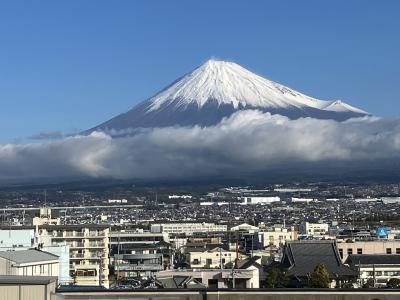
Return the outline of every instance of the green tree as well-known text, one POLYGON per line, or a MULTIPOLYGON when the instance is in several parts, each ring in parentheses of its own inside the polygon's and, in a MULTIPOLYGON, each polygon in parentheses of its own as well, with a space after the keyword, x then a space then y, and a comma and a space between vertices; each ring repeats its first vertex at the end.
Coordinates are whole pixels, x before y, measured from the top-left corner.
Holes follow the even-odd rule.
POLYGON ((315 268, 313 272, 310 277, 310 287, 317 288, 329 288, 331 282, 329 277, 329 273, 328 273, 324 264, 320 263, 315 268))
POLYGON ((369 278, 363 285, 362 287, 365 288, 374 288, 375 284, 374 286, 374 280, 371 278, 369 278))
POLYGON ((288 282, 288 278, 286 270, 282 270, 275 267, 274 267, 268 271, 266 275, 266 287, 269 288, 282 288, 287 286, 288 282))
POLYGON ((387 288, 400 288, 400 279, 396 278, 391 278, 387 283, 387 288))

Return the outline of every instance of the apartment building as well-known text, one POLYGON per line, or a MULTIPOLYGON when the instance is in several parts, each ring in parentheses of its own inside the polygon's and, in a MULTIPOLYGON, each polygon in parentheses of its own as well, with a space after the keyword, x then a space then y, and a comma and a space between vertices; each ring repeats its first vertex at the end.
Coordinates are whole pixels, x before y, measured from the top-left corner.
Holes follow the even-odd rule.
POLYGON ((156 233, 179 234, 185 234, 190 236, 197 232, 227 232, 227 225, 221 225, 213 223, 163 223, 159 224, 151 224, 151 232, 156 233))
POLYGON ((154 273, 154 272, 162 270, 171 264, 171 254, 169 241, 169 237, 167 233, 157 233, 141 230, 113 230, 110 235, 110 254, 111 264, 114 268, 119 278, 126 277, 151 277, 154 273))
POLYGON ((101 285, 109 287, 109 233, 109 229, 108 225, 81 224, 83 225, 44 225, 39 227, 38 233, 40 241, 45 244, 58 245, 68 245, 70 249, 70 276, 75 284, 80 285, 101 285))

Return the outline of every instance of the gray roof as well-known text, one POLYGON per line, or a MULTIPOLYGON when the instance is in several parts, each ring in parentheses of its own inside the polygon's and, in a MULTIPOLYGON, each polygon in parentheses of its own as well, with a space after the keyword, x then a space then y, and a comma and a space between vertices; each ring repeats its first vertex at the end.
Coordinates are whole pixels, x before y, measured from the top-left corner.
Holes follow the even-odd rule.
POLYGON ((325 266, 331 277, 340 276, 356 276, 357 273, 342 263, 334 241, 291 241, 293 242, 288 242, 285 248, 284 256, 282 262, 283 266, 288 268, 288 274, 290 275, 302 277, 303 276, 307 276, 312 273, 317 265, 321 263, 325 266))
POLYGON ((43 276, 18 276, 0 275, 0 284, 16 284, 37 285, 42 285, 57 281, 57 277, 43 276))
POLYGON ((349 255, 346 261, 346 264, 353 265, 386 265, 396 265, 400 264, 400 255, 396 254, 382 254, 378 255, 374 254, 362 254, 360 255, 349 255))
POLYGON ((53 261, 58 260, 59 257, 53 254, 47 252, 34 249, 30 249, 28 250, 6 251, 1 251, 0 253, 0 257, 7 259, 13 262, 18 264, 33 263, 44 261, 53 261))

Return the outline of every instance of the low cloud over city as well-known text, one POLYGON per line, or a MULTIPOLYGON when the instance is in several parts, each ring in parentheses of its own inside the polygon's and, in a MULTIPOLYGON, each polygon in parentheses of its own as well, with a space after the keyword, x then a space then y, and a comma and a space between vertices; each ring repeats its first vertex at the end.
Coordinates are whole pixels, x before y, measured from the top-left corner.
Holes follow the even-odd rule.
POLYGON ((117 137, 101 132, 95 132, 88 136, 78 135, 55 140, 43 141, 27 144, 0 144, 0 159, 1 179, 16 179, 79 176, 98 178, 137 179, 179 178, 195 178, 199 176, 214 176, 256 172, 267 173, 273 169, 286 168, 299 163, 308 168, 326 163, 339 162, 349 166, 360 166, 367 170, 370 164, 379 165, 379 161, 392 162, 394 169, 400 157, 400 120, 369 117, 354 119, 343 122, 305 118, 295 120, 254 110, 237 112, 214 127, 173 127, 143 130, 117 137))

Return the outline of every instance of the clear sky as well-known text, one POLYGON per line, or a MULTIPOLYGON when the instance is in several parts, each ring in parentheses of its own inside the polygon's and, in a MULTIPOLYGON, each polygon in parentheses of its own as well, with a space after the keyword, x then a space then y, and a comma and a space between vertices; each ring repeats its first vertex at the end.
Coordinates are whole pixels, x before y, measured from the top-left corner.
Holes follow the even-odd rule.
POLYGON ((379 116, 399 116, 400 106, 398 91, 400 80, 400 1, 294 1, 173 1, 169 0, 151 1, 89 1, 16 1, 0 2, 0 142, 18 142, 41 132, 59 130, 66 133, 89 128, 130 108, 140 101, 144 100, 177 78, 211 57, 232 60, 261 75, 311 96, 327 100, 340 99, 379 116))

